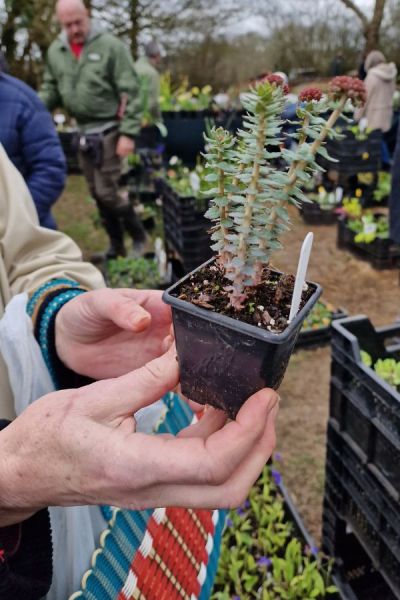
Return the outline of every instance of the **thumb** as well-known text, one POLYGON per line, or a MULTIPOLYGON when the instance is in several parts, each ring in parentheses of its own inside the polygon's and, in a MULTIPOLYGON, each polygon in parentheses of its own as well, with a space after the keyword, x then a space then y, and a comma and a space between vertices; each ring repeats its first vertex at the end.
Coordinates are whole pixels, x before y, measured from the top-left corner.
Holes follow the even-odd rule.
POLYGON ((149 405, 158 400, 166 393, 174 388, 179 380, 179 372, 175 344, 166 353, 138 369, 118 378, 100 381, 84 388, 87 392, 91 391, 90 398, 87 402, 85 412, 97 420, 114 424, 118 424, 120 420, 144 407, 149 405))

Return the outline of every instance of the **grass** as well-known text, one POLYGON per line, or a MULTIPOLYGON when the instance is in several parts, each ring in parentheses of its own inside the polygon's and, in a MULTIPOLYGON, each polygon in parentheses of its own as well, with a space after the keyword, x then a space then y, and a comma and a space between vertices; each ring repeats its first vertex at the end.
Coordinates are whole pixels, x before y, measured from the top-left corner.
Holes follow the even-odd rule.
POLYGON ((99 221, 97 209, 94 200, 90 197, 86 183, 83 177, 78 175, 73 175, 68 177, 66 188, 60 199, 56 204, 53 212, 59 228, 76 242, 82 250, 84 258, 88 259, 92 253, 101 251, 106 249, 108 242, 107 237, 99 221))

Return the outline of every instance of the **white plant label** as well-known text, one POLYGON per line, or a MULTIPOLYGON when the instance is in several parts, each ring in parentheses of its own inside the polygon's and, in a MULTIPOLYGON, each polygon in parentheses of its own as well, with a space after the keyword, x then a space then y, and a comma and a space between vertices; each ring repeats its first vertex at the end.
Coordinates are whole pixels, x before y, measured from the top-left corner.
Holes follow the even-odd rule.
POLYGON ((307 271, 313 240, 313 233, 309 231, 304 240, 301 248, 295 283, 289 317, 289 322, 292 321, 298 312, 307 271))
POLYGON ((190 184, 194 192, 197 193, 200 189, 200 178, 196 172, 192 172, 189 176, 190 184))

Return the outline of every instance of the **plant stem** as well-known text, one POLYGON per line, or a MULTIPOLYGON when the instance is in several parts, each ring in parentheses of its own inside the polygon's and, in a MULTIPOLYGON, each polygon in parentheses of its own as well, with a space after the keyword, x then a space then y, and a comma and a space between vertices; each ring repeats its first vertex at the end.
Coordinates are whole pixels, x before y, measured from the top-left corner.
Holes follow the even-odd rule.
MULTIPOLYGON (((265 122, 265 113, 260 116, 260 122, 256 145, 256 152, 253 164, 252 176, 249 185, 251 189, 257 190, 258 182, 260 174, 260 161, 263 157, 264 152, 265 134, 266 123, 265 122)), ((245 229, 250 231, 253 212, 253 205, 257 195, 257 191, 254 193, 247 193, 245 203, 245 211, 243 223, 245 229)), ((245 261, 247 249, 247 245, 246 240, 248 233, 241 233, 239 237, 239 249, 238 254, 239 258, 245 261)))

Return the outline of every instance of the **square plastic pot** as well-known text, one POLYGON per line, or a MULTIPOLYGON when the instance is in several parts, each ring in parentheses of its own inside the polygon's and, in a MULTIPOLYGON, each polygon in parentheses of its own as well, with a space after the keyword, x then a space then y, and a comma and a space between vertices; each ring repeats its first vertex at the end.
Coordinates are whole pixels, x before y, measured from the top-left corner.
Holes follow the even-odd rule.
POLYGON ((202 308, 177 298, 182 283, 188 280, 192 274, 215 260, 211 259, 194 270, 164 292, 163 301, 172 306, 172 313, 180 372, 180 382, 183 395, 202 404, 209 404, 225 411, 229 417, 234 418, 245 400, 257 391, 265 387, 278 388, 283 378, 304 319, 313 307, 322 292, 322 288, 318 284, 309 283, 313 290, 312 295, 283 333, 276 334, 260 328, 202 308))

